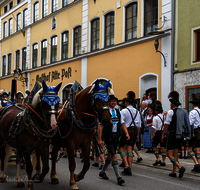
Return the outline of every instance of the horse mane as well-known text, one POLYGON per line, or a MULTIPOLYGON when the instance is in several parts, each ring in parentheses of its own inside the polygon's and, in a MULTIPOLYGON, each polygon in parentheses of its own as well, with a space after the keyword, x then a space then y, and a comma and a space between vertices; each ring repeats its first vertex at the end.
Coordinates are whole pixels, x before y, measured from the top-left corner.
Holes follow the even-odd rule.
POLYGON ((32 101, 32 105, 33 109, 35 109, 39 102, 40 91, 41 93, 43 90, 43 88, 41 88, 34 96, 32 101))

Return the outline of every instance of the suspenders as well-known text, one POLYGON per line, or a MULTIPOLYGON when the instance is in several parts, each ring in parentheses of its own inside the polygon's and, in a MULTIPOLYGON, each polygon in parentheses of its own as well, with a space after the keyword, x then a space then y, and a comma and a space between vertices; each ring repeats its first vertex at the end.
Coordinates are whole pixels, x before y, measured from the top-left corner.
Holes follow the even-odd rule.
POLYGON ((158 115, 157 115, 160 119, 162 123, 161 132, 163 130, 164 124, 164 116, 163 114, 163 119, 158 115))
POLYGON ((133 119, 133 116, 130 110, 127 108, 127 109, 129 112, 131 116, 132 120, 132 121, 129 126, 130 128, 133 123, 136 128, 135 122, 134 121, 138 113, 138 110, 136 110, 136 113, 133 119))

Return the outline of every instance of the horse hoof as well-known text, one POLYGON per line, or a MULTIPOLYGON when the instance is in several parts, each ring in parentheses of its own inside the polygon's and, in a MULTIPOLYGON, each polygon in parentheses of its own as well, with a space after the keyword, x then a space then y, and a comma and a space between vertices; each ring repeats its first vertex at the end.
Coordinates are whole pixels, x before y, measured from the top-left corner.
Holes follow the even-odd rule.
POLYGON ((24 187, 25 186, 24 182, 17 182, 17 187, 24 187))
POLYGON ((39 179, 41 175, 41 174, 36 174, 32 177, 32 181, 35 183, 40 183, 43 182, 39 179))
POLYGON ((70 186, 70 189, 73 190, 78 190, 79 189, 76 185, 75 183, 74 185, 70 186))
POLYGON ((51 178, 51 184, 59 184, 59 182, 58 178, 51 178))

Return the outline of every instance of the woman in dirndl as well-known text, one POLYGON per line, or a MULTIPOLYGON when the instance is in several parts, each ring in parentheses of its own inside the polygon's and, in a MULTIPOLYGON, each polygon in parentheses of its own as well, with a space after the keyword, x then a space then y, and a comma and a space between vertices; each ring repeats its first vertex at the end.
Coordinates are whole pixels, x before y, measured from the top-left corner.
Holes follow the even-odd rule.
POLYGON ((151 152, 151 150, 150 150, 152 147, 151 135, 152 129, 151 127, 153 122, 153 116, 154 118, 153 114, 153 110, 150 108, 148 108, 148 116, 147 114, 145 118, 146 126, 147 126, 144 132, 144 142, 143 147, 149 149, 145 152, 149 153, 147 152, 151 152))

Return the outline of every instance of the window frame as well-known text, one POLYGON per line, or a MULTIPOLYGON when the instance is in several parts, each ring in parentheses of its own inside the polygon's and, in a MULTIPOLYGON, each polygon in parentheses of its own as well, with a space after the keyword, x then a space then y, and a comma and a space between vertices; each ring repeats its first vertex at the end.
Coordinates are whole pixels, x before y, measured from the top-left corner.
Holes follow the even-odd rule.
POLYGON ((33 43, 32 46, 32 68, 37 68, 38 64, 38 43, 36 42, 37 43, 33 43), (35 46, 37 45, 37 52, 33 51, 35 50, 34 47, 35 46), (36 65, 35 63, 36 60, 36 65), (36 59, 35 57, 36 55, 36 59))
POLYGON ((58 36, 57 35, 53 35, 50 40, 51 42, 50 55, 50 63, 54 63, 57 62, 57 57, 58 53, 57 55, 58 45, 58 43, 57 39, 58 41, 58 36), (53 54, 53 50, 55 49, 51 49, 55 46, 56 46, 56 51, 55 51, 56 53, 57 54, 53 54), (52 45, 54 44, 52 43, 54 38, 56 38, 56 45, 52 45), (54 59, 56 60, 53 60, 53 56, 55 55, 54 59))
POLYGON ((67 30, 63 32, 62 31, 61 38, 61 60, 65 60, 69 58, 69 31, 67 30), (67 39, 68 37, 67 44, 67 45, 64 44, 63 39, 63 35, 66 34, 67 32, 67 39), (66 50, 63 50, 66 48, 64 48, 66 45, 67 49, 66 47, 67 51, 67 54, 66 52, 64 53, 68 55, 64 58, 63 56, 64 54, 62 53, 66 50))
POLYGON ((36 1, 33 5, 33 23, 37 22, 39 20, 39 1, 36 1), (36 10, 36 6, 38 6, 38 9, 36 10), (37 15, 38 17, 36 17, 36 12, 37 10, 37 15), (37 19, 36 20, 36 18, 37 18, 37 19))
POLYGON ((26 66, 27 56, 27 47, 23 47, 22 50, 22 68, 21 66, 22 70, 22 71, 27 70, 26 66), (25 48, 26 49, 26 53, 25 53, 24 52, 25 48), (24 54, 25 54, 25 58, 25 60, 24 58, 24 54), (25 61, 25 62, 24 64, 24 59, 25 61))
POLYGON ((48 14, 48 1, 49 0, 42 0, 42 18, 46 17, 48 14), (46 5, 45 3, 44 5, 45 1, 47 2, 46 5), (43 8, 47 7, 46 8, 46 9, 43 8), (44 14, 45 13, 47 14, 44 14))
POLYGON ((125 7, 125 41, 129 41, 135 39, 137 39, 138 35, 138 2, 133 2, 129 4, 125 7), (129 18, 127 18, 127 11, 128 13, 127 9, 132 6, 133 8, 133 5, 136 5, 136 16, 133 15, 133 10, 132 12, 132 16, 129 18), (127 26, 127 20, 130 19, 132 20, 131 24, 132 22, 132 28, 130 28, 128 29, 127 26), (133 26, 133 20, 135 16, 137 19, 137 25, 134 27, 133 26), (128 33, 128 30, 131 30, 132 31, 131 33, 131 37, 129 40, 127 36, 128 36, 127 31, 128 33), (136 37, 133 37, 133 27, 134 28, 136 28, 136 33, 137 33, 136 37))
POLYGON ((16 18, 16 32, 20 31, 21 29, 21 13, 17 13, 16 18), (17 19, 20 18, 20 20, 17 19), (17 23, 20 22, 19 24, 17 23), (20 16, 20 17, 19 18, 19 16, 20 16))
POLYGON ((76 26, 73 30, 73 56, 75 57, 81 55, 81 51, 82 41, 81 42, 82 38, 82 27, 83 26, 80 25, 76 26), (78 45, 76 46, 75 47, 75 42, 76 38, 75 37, 75 33, 76 29, 79 29, 80 27, 80 35, 77 37, 78 41, 78 45), (80 53, 76 54, 75 53, 75 49, 76 47, 80 47, 79 51, 80 49, 80 53), (81 37, 80 44, 79 43, 79 37, 80 39, 81 37))
POLYGON ((69 4, 69 0, 62 0, 62 7, 64 7, 68 5, 69 4), (67 4, 64 4, 65 1, 67 1, 67 4))
POLYGON ((7 32, 8 28, 8 24, 6 20, 3 24, 3 38, 6 38, 8 35, 8 30, 7 32), (5 28, 5 26, 6 26, 6 27, 5 28))
MULTIPOLYGON (((99 17, 94 19, 91 21, 91 44, 90 42, 91 49, 90 47, 91 51, 95 51, 100 49, 100 18, 99 17), (93 23, 98 20, 99 22, 99 28, 93 32, 93 23), (97 32, 99 32, 99 38, 97 39, 96 37, 96 40, 93 40, 93 33, 96 32, 96 36, 97 36, 97 32), (93 49, 93 42, 96 41, 95 45, 95 49, 93 49), (99 46, 97 49, 97 41, 99 41, 99 46)), ((96 25, 97 27, 97 22, 96 25)))
MULTIPOLYGON (((104 15, 104 21, 105 19, 104 28, 105 28, 104 31, 104 47, 109 47, 115 45, 115 11, 112 11, 108 12, 108 13, 104 15), (109 25, 110 29, 110 32, 108 36, 106 34, 108 26, 106 26, 107 22, 106 23, 106 18, 109 16, 113 16, 112 14, 114 14, 114 31, 113 38, 114 38, 113 43, 112 45, 111 43, 111 39, 112 33, 111 28, 112 24, 109 25), (106 39, 109 35, 110 37, 110 45, 106 45, 106 39)), ((110 24, 111 22, 111 17, 110 18, 110 24)))
POLYGON ((5 76, 6 74, 6 55, 3 55, 2 58, 2 76, 5 76), (5 64, 4 62, 5 59, 5 64))
POLYGON ((58 10, 58 0, 51 0, 52 4, 52 13, 58 10), (56 5, 57 5, 55 9, 54 9, 55 5, 56 5), (56 4, 54 5, 54 1, 56 4))
POLYGON ((21 3, 21 0, 15 0, 17 1, 17 5, 21 3))
POLYGON ((9 2, 9 9, 10 11, 13 7, 13 1, 9 2), (12 6, 11 7, 11 5, 12 5, 12 6))
POLYGON ((12 30, 13 32, 13 19, 11 17, 8 21, 9 25, 8 23, 8 36, 12 35, 13 34, 12 30), (10 31, 10 22, 12 19, 12 24, 11 27, 12 25, 11 30, 11 34, 10 31))
POLYGON ((23 28, 27 27, 28 26, 28 22, 27 18, 28 14, 28 8, 25 8, 23 11, 23 28))
POLYGON ((41 66, 43 66, 47 64, 47 47, 48 44, 47 39, 43 39, 41 42, 41 66), (46 40, 46 62, 44 65, 43 62, 43 51, 44 47, 43 49, 43 44, 46 40))
POLYGON ((10 75, 11 73, 12 59, 12 53, 10 53, 7 55, 8 59, 7 57, 8 62, 7 67, 7 74, 10 75), (9 59, 9 56, 11 56, 11 59, 9 59))
POLYGON ((15 53, 15 69, 21 68, 20 67, 20 50, 16 50, 15 53), (16 54, 19 52, 19 55, 16 54), (18 59, 17 60, 17 58, 18 58, 18 59), (18 66, 18 67, 17 68, 17 66, 18 66))
POLYGON ((6 4, 3 9, 4 10, 4 14, 8 12, 8 6, 6 4), (6 9, 6 10, 5 11, 5 9, 6 9))

